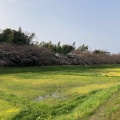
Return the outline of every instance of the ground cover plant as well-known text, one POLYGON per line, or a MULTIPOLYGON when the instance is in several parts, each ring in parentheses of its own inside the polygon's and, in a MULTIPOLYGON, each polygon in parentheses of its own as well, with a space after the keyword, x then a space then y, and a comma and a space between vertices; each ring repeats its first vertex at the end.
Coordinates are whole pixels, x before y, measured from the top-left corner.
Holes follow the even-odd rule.
POLYGON ((97 66, 59 66, 25 67, 6 67, 0 68, 0 119, 3 120, 82 120, 96 120, 96 118, 99 120, 115 120, 119 119, 120 115, 119 116, 120 108, 120 65, 99 65, 97 66))

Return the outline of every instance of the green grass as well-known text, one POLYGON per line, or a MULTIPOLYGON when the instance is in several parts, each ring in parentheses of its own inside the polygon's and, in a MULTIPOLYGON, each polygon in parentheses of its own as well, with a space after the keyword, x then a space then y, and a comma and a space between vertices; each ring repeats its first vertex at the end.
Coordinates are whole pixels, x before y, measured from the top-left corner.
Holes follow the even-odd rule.
POLYGON ((8 102, 4 100, 0 100, 0 120, 7 120, 8 118, 8 120, 12 117, 17 113, 18 113, 20 109, 16 107, 10 105, 9 102, 8 102))
POLYGON ((78 119, 87 120, 93 120, 97 117, 103 119, 100 115, 102 114, 106 120, 110 118, 116 119, 120 117, 119 114, 120 105, 118 93, 120 93, 120 65, 102 65, 100 66, 59 66, 37 67, 18 67, 0 68, 0 119, 3 120, 39 120, 37 119, 44 120, 80 120, 78 119), (111 101, 114 96, 114 100, 112 103, 111 101), (110 101, 108 105, 106 101, 110 101))
POLYGON ((89 120, 97 120, 95 119, 100 120, 119 120, 120 114, 119 116, 120 110, 120 89, 119 91, 115 93, 110 97, 109 98, 107 101, 102 104, 98 110, 96 110, 95 114, 92 115, 89 120))

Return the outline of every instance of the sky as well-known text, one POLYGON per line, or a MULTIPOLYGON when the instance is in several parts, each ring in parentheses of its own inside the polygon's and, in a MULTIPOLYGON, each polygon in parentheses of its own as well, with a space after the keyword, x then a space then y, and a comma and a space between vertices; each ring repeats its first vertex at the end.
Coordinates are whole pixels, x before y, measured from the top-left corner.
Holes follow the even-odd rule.
POLYGON ((120 51, 120 0, 0 0, 0 29, 5 30, 3 29, 9 28, 17 30, 21 25, 23 32, 27 31, 36 34, 36 41, 40 42, 45 41, 47 41, 46 42, 50 40, 55 44, 57 44, 60 40, 62 44, 67 44, 72 45, 74 41, 75 42, 77 47, 81 46, 83 44, 88 45, 91 51, 98 49, 105 50, 112 53, 119 53, 120 51))

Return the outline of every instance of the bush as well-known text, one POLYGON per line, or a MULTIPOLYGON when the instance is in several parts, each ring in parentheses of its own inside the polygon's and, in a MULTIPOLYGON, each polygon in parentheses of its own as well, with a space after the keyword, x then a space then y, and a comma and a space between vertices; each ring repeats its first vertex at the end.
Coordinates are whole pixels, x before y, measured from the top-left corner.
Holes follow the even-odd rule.
POLYGON ((25 45, 20 46, 16 45, 8 44, 4 44, 0 45, 0 66, 35 66, 48 65, 52 65, 57 63, 55 58, 53 52, 46 48, 42 47, 35 46, 25 45))
POLYGON ((52 50, 48 48, 42 47, 35 45, 25 45, 1 44, 0 47, 0 66, 37 66, 60 65, 86 65, 103 64, 120 64, 120 55, 118 54, 110 55, 112 54, 96 54, 91 52, 77 53, 67 55, 60 55, 60 57, 56 57, 54 52, 52 52, 52 50))

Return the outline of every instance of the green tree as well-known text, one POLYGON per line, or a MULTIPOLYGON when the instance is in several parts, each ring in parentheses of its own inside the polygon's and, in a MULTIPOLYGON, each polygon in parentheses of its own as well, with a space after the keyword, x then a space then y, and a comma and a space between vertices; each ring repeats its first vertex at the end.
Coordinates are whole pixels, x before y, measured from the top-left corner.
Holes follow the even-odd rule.
POLYGON ((0 35, 0 42, 7 42, 5 43, 9 42, 13 42, 13 30, 9 29, 7 29, 3 30, 3 31, 0 35))
POLYGON ((95 54, 105 54, 109 53, 109 52, 102 50, 98 49, 100 50, 95 49, 93 52, 95 54))
POLYGON ((3 30, 2 34, 1 32, 0 35, 0 42, 2 43, 6 43, 21 44, 28 44, 29 45, 33 39, 35 35, 35 33, 27 34, 23 32, 22 31, 21 27, 19 27, 18 31, 10 29, 6 28, 8 29, 3 30))
POLYGON ((67 54, 73 50, 74 50, 74 47, 70 45, 66 45, 68 44, 62 46, 62 52, 63 54, 67 54))
POLYGON ((79 46, 78 49, 78 50, 82 52, 87 51, 88 51, 88 46, 87 46, 83 44, 84 45, 79 46))

